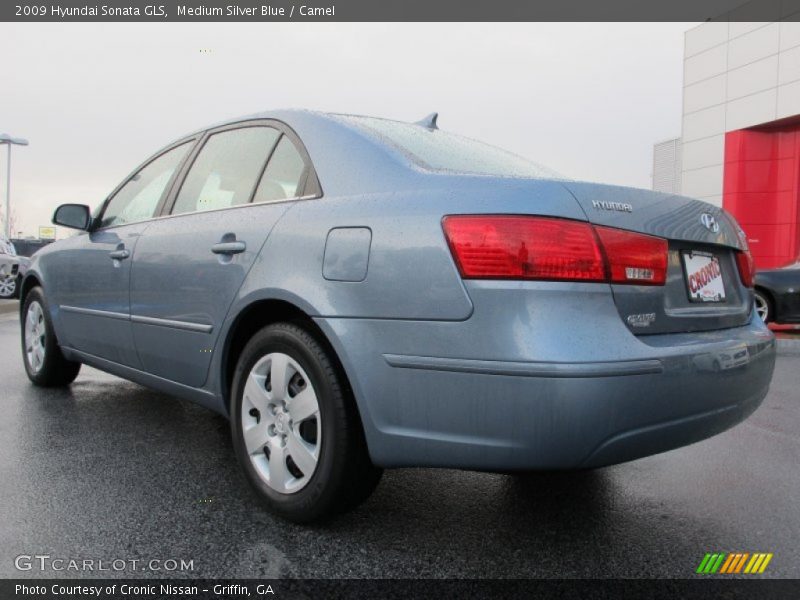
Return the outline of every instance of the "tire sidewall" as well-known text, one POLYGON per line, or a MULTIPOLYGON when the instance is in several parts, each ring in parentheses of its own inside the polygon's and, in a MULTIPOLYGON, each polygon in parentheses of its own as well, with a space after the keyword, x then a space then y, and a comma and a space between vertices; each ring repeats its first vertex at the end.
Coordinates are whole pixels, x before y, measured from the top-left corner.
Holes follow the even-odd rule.
POLYGON ((248 481, 255 491, 280 513, 297 518, 301 514, 320 512, 320 508, 329 492, 329 484, 336 475, 335 447, 337 439, 337 426, 335 419, 341 392, 337 380, 332 382, 316 352, 324 352, 316 341, 316 349, 309 347, 301 332, 310 335, 299 327, 281 324, 267 327, 255 335, 242 352, 233 378, 231 421, 234 449, 248 481), (318 400, 322 433, 322 445, 316 469, 308 483, 300 490, 291 494, 282 494, 272 489, 260 477, 253 466, 243 440, 241 422, 242 399, 247 376, 258 361, 266 355, 275 352, 284 353, 299 363, 310 380, 318 400))
POLYGON ((54 354, 58 349, 48 307, 41 288, 37 286, 32 289, 26 296, 21 313, 21 345, 23 356, 23 363, 30 379, 35 382, 43 382, 46 372, 51 368, 51 364, 54 359, 54 354), (25 344, 25 325, 29 307, 34 301, 38 301, 42 309, 45 331, 45 356, 41 367, 38 372, 34 372, 29 364, 25 344))

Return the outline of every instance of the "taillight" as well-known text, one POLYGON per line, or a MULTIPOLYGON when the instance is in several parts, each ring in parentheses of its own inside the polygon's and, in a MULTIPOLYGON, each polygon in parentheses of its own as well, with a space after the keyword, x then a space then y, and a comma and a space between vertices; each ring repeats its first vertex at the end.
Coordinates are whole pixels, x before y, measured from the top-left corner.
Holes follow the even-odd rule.
POLYGON ((497 216, 476 216, 449 216, 444 218, 443 225, 452 252, 462 276, 470 279, 492 278, 600 281, 605 281, 605 271, 602 257, 591 225, 583 222, 541 217, 497 216))
POLYGON ((594 226, 606 255, 611 283, 626 283, 644 285, 664 285, 666 278, 668 251, 668 245, 665 239, 618 229, 600 226, 594 226))
POLYGON ((623 283, 645 285, 663 285, 666 277, 667 259, 667 243, 664 239, 612 228, 595 226, 586 222, 547 217, 526 216, 464 215, 444 217, 443 227, 454 258, 462 277, 469 279, 511 279, 564 280, 623 283))
POLYGON ((736 252, 736 261, 741 280, 744 286, 750 288, 754 287, 755 267, 752 256, 749 250, 736 252))

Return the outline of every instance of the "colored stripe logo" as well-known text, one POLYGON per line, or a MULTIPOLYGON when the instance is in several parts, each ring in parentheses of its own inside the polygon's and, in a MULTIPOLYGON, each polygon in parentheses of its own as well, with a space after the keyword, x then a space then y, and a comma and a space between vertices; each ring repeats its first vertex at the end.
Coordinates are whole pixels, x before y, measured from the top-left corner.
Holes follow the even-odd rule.
POLYGON ((767 566, 773 557, 773 553, 706 553, 696 571, 697 574, 757 574, 764 573, 767 566))

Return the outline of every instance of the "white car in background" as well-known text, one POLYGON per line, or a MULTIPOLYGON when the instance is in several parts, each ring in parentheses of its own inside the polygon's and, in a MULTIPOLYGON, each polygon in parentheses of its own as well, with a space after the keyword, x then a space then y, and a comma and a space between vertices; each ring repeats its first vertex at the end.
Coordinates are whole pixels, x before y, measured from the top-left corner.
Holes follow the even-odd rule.
POLYGON ((19 283, 27 270, 30 263, 30 259, 17 255, 16 250, 12 242, 3 236, 0 236, 0 299, 8 299, 18 297, 19 283))

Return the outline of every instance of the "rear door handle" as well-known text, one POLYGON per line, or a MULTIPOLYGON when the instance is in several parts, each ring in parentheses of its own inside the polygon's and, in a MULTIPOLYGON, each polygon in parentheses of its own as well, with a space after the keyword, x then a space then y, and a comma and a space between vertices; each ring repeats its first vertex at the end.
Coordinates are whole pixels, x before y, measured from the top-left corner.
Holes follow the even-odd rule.
POLYGON ((221 242, 214 244, 211 248, 212 253, 220 255, 232 255, 241 253, 246 250, 246 243, 242 241, 231 241, 229 242, 221 242))
POLYGON ((122 260, 126 259, 130 257, 130 251, 126 249, 119 249, 109 253, 110 258, 116 260, 122 260))

